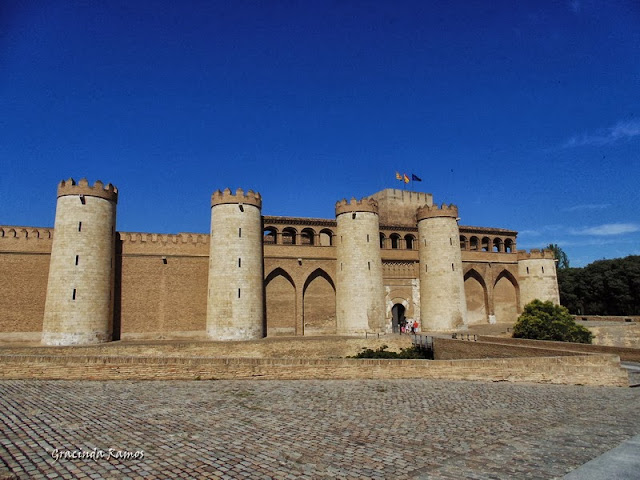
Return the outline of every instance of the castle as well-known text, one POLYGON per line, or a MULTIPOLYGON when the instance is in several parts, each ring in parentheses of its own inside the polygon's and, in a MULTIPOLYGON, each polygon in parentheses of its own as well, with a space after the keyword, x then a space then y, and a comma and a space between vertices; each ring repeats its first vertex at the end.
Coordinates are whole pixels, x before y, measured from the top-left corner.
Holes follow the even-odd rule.
POLYGON ((419 322, 422 331, 453 331, 478 323, 514 322, 524 305, 535 298, 559 302, 555 260, 549 250, 516 251, 516 231, 495 228, 460 226, 456 205, 435 205, 431 194, 388 188, 363 199, 337 202, 334 219, 263 216, 261 194, 251 191, 215 191, 211 198, 211 234, 182 233, 174 235, 115 231, 118 189, 109 183, 66 180, 59 184, 54 228, 0 226, 0 341, 40 341, 46 345, 79 345, 124 340, 181 338, 224 340, 248 340, 280 335, 348 335, 396 331, 405 320, 419 322))

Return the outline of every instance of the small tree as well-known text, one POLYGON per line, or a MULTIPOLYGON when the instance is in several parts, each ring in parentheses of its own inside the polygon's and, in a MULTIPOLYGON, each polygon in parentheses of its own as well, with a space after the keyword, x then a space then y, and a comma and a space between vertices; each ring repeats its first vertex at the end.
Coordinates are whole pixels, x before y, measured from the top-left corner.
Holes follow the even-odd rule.
POLYGON ((586 328, 576 323, 566 307, 556 305, 550 301, 543 302, 537 299, 524 306, 524 311, 519 317, 514 327, 513 334, 513 338, 521 338, 582 343, 591 343, 593 338, 592 333, 586 328))
POLYGON ((545 248, 552 250, 555 258, 558 262, 557 267, 560 271, 561 270, 569 268, 569 259, 567 255, 562 248, 557 245, 559 244, 550 244, 545 248))

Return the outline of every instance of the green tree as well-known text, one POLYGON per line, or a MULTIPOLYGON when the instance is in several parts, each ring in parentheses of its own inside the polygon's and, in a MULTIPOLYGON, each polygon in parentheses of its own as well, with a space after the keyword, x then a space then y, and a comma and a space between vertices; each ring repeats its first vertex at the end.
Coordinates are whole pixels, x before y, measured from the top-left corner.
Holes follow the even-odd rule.
POLYGON ((542 340, 560 341, 582 343, 591 343, 593 336, 591 332, 586 328, 576 323, 566 307, 556 305, 550 301, 543 302, 537 299, 524 306, 524 311, 519 317, 513 329, 513 337, 542 340))
POLYGON ((555 258, 558 262, 556 267, 560 270, 569 268, 569 259, 567 255, 561 247, 556 244, 550 244, 545 248, 552 250, 555 258))
POLYGON ((630 256, 623 258, 596 261, 582 268, 557 269, 561 303, 568 308, 571 313, 579 315, 640 315, 640 256, 630 256))

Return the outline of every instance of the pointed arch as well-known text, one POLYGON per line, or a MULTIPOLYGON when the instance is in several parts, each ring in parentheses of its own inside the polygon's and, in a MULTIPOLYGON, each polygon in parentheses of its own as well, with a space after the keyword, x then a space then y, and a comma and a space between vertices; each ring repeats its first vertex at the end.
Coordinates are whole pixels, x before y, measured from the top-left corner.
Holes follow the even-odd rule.
POLYGON ((335 285, 331 277, 323 269, 319 268, 309 274, 303 286, 303 329, 305 335, 320 335, 335 334, 337 325, 336 320, 335 285))
POLYGON ((487 285, 481 274, 473 267, 464 274, 464 286, 468 317, 468 323, 471 325, 484 323, 488 323, 488 307, 489 301, 487 285))
POLYGON ((496 317, 496 321, 500 323, 514 323, 518 316, 519 311, 520 295, 518 282, 512 273, 504 268, 496 277, 493 288, 493 300, 494 304, 493 309, 496 317))
POLYGON ((295 335, 296 315, 296 288, 295 283, 290 274, 280 267, 277 267, 266 276, 265 283, 265 309, 267 336, 288 335, 295 335))
POLYGON ((307 289, 307 288, 312 281, 319 276, 324 278, 331 286, 335 294, 335 284, 330 276, 323 268, 318 268, 311 272, 305 281, 303 288, 303 295, 307 289))

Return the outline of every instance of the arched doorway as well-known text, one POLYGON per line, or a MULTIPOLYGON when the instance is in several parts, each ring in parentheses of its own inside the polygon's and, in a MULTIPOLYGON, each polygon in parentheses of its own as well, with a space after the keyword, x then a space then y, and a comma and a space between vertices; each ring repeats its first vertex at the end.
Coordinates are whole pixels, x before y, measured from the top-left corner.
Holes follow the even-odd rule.
POLYGON ((393 333, 400 333, 400 327, 406 322, 405 315, 405 307, 401 304, 393 304, 392 311, 392 325, 393 333))

